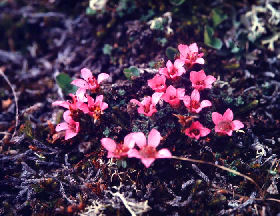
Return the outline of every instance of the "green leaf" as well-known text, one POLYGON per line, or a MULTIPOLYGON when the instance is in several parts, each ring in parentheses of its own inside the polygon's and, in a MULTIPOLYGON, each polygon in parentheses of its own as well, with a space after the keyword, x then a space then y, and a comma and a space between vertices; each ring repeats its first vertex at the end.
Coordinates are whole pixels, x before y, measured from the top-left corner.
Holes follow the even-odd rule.
POLYGON ((72 80, 70 76, 68 74, 64 73, 61 73, 56 76, 56 81, 57 83, 64 93, 64 94, 68 95, 70 93, 76 94, 74 93, 77 91, 77 87, 71 84, 72 80))
POLYGON ((158 38, 156 39, 160 46, 164 47, 167 43, 168 42, 166 38, 158 38))
POLYGON ((116 163, 116 164, 119 169, 122 165, 122 160, 117 160, 116 163))
POLYGON ((219 50, 222 48, 222 41, 218 38, 214 37, 214 29, 209 26, 206 25, 204 31, 204 43, 208 46, 213 48, 219 50))
POLYGON ((102 50, 104 55, 111 55, 113 47, 109 44, 105 44, 102 50))
POLYGON ((123 168, 126 168, 127 166, 127 162, 124 160, 122 160, 122 164, 121 162, 123 168))
POLYGON ((276 175, 278 173, 276 171, 270 170, 269 169, 269 173, 272 175, 276 175))
POLYGON ((148 64, 150 68, 154 68, 156 64, 156 62, 154 61, 150 61, 148 64))
POLYGON ((86 10, 86 14, 89 15, 96 15, 97 11, 95 10, 93 10, 89 7, 87 7, 86 10))
POLYGON ((220 24, 229 17, 225 14, 223 14, 222 10, 218 9, 219 8, 214 8, 211 13, 212 17, 212 19, 214 27, 218 26, 220 24))
POLYGON ((31 138, 33 138, 33 131, 31 121, 27 118, 25 116, 24 128, 23 126, 22 132, 27 136, 31 138))
POLYGON ((134 77, 138 77, 140 76, 140 72, 138 68, 134 66, 130 66, 132 67, 126 68, 124 70, 124 74, 126 77, 126 78, 130 80, 134 77))
POLYGON ((183 4, 185 1, 186 0, 170 0, 170 3, 175 6, 179 6, 183 4))
POLYGON ((167 47, 166 52, 166 56, 169 58, 167 59, 174 60, 176 55, 177 55, 178 52, 177 49, 176 49, 172 47, 167 47))
POLYGON ((140 21, 146 22, 151 19, 152 19, 152 18, 155 14, 155 12, 151 9, 149 10, 148 11, 146 15, 142 15, 140 19, 140 21))

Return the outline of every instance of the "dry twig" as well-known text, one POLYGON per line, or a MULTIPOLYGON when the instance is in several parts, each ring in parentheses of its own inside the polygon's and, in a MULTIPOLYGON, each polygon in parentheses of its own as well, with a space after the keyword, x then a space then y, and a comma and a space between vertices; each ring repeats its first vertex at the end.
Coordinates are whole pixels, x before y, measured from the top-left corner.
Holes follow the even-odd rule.
POLYGON ((15 117, 16 122, 14 131, 11 138, 13 138, 15 136, 19 122, 19 114, 18 103, 18 99, 14 88, 8 78, 4 73, 4 69, 2 66, 0 69, 0 74, 4 79, 10 87, 12 91, 14 97, 16 109, 16 119, 15 117))
MULTIPOLYGON (((213 166, 214 166, 221 169, 239 176, 243 177, 248 180, 255 185, 259 192, 261 196, 261 198, 254 198, 255 200, 264 201, 272 201, 280 203, 280 200, 272 198, 264 198, 264 194, 262 190, 259 186, 252 178, 241 173, 235 170, 222 166, 223 165, 214 164, 210 162, 199 160, 188 158, 174 156, 171 158, 179 160, 187 161, 195 163, 206 164, 213 166)), ((244 197, 248 198, 248 197, 240 195, 237 196, 244 197)), ((229 193, 232 193, 227 190, 226 191, 229 193)), ((224 190, 226 189, 222 189, 224 190)), ((236 193, 235 194, 236 196, 236 193)))
POLYGON ((195 163, 206 164, 213 166, 214 166, 221 169, 234 174, 239 176, 243 177, 248 180, 256 186, 262 197, 263 195, 263 193, 261 189, 257 183, 250 177, 243 174, 235 170, 222 166, 223 165, 214 164, 210 162, 199 160, 188 158, 178 157, 174 156, 171 158, 179 160, 187 161, 195 163))

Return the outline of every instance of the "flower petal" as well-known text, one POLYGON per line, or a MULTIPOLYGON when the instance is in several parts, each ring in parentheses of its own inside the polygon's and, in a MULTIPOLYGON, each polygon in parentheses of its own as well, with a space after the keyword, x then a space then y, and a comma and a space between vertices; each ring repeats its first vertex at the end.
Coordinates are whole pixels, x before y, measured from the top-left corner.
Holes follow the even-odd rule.
POLYGON ((135 99, 131 99, 130 102, 135 104, 139 106, 143 105, 139 102, 139 101, 135 99))
POLYGON ((201 108, 209 107, 213 105, 212 104, 209 100, 203 100, 200 104, 201 108))
POLYGON ((219 125, 215 125, 215 132, 218 133, 224 134, 226 133, 217 126, 219 125))
POLYGON ((146 139, 145 135, 141 132, 137 132, 133 133, 133 139, 134 139, 136 144, 140 149, 144 147, 145 145, 146 147, 146 139))
POLYGON ((84 80, 88 81, 89 79, 93 77, 92 73, 89 69, 85 68, 81 69, 81 76, 84 80))
POLYGON ((205 80, 206 79, 206 75, 204 70, 201 70, 197 72, 198 81, 199 80, 205 80))
POLYGON ((185 94, 185 89, 183 88, 178 88, 177 91, 177 97, 180 101, 181 100, 184 98, 185 94))
POLYGON ((171 100, 170 99, 168 103, 174 108, 178 108, 180 105, 180 100, 177 98, 171 100))
POLYGON ((223 117, 220 113, 216 112, 213 112, 212 115, 212 120, 216 126, 220 121, 224 120, 223 119, 223 117))
POLYGON ((159 132, 160 131, 155 130, 157 129, 152 129, 149 134, 148 137, 148 146, 151 146, 155 148, 159 145, 161 138, 162 138, 159 132))
POLYGON ((193 43, 189 45, 189 50, 192 52, 196 52, 197 54, 198 50, 198 47, 196 43, 193 43))
POLYGON ((98 84, 99 84, 104 81, 108 79, 109 78, 109 74, 104 73, 100 73, 102 74, 99 74, 97 80, 98 84))
POLYGON ((200 94, 198 90, 194 89, 191 94, 191 100, 198 101, 199 103, 200 99, 200 94))
POLYGON ((191 128, 187 128, 185 131, 185 134, 190 137, 192 137, 191 133, 190 135, 191 128))
POLYGON ((186 95, 185 97, 184 95, 183 101, 184 105, 188 108, 190 107, 190 103, 191 99, 190 96, 186 95))
POLYGON ((73 121, 72 117, 71 116, 71 112, 72 111, 68 110, 64 112, 63 115, 64 120, 68 123, 72 123, 73 121))
POLYGON ((108 108, 108 104, 104 102, 102 102, 100 107, 102 111, 108 108))
POLYGON ((175 88, 171 85, 166 89, 166 93, 169 97, 172 96, 176 96, 176 92, 177 94, 176 88, 175 88))
POLYGON ((175 78, 177 75, 177 77, 182 75, 182 74, 186 73, 186 71, 184 67, 180 67, 182 68, 178 68, 178 70, 176 74, 175 73, 175 78))
POLYGON ((83 102, 87 102, 87 98, 85 97, 86 89, 80 88, 76 91, 76 94, 78 101, 83 102))
POLYGON ((133 148, 135 144, 134 135, 135 134, 131 133, 127 135, 126 135, 124 139, 124 144, 122 144, 130 149, 132 149, 133 148))
POLYGON ((91 96, 87 94, 86 96, 88 101, 88 106, 89 108, 94 106, 95 105, 95 101, 91 96))
POLYGON ((161 97, 164 93, 160 92, 155 92, 152 96, 152 102, 155 106, 157 104, 161 97))
POLYGON ((164 93, 161 98, 163 100, 168 103, 170 99, 170 96, 166 93, 164 93))
POLYGON ((183 58, 187 58, 185 57, 187 56, 189 52, 189 48, 188 45, 180 44, 178 45, 178 49, 180 53, 180 56, 181 54, 183 58))
POLYGON ((235 120, 232 122, 233 130, 239 130, 239 129, 244 127, 244 125, 241 121, 237 120, 235 120))
POLYGON ((156 160, 153 158, 142 158, 141 161, 145 166, 146 168, 150 167, 150 165, 156 160))
POLYGON ((153 115, 153 114, 157 112, 157 108, 156 110, 153 106, 152 109, 151 107, 148 113, 145 113, 143 114, 149 117, 153 115))
POLYGON ((57 133, 58 132, 64 130, 65 130, 69 129, 69 125, 65 122, 61 122, 63 123, 58 124, 55 129, 57 133))
POLYGON ((72 138, 78 134, 78 133, 70 129, 69 129, 67 130, 66 131, 65 136, 65 140, 71 139, 72 138))
POLYGON ((157 152, 156 158, 171 158, 172 156, 171 152, 167 149, 165 148, 160 150, 157 152))
POLYGON ((103 99, 103 95, 99 95, 98 97, 97 95, 95 102, 98 104, 102 103, 103 99))
POLYGON ((145 111, 143 106, 142 105, 140 106, 139 107, 137 110, 139 114, 142 114, 147 115, 147 113, 145 111))
POLYGON ((189 111, 195 113, 199 113, 202 109, 201 105, 200 107, 196 108, 196 109, 192 107, 193 108, 189 111))
POLYGON ((69 102, 65 101, 56 101, 52 103, 52 106, 59 106, 69 109, 69 102))
POLYGON ((204 81, 206 85, 207 88, 211 87, 209 88, 211 88, 213 83, 217 80, 216 79, 214 76, 208 75, 205 79, 204 81))
POLYGON ((159 74, 166 76, 168 79, 169 77, 169 76, 167 68, 159 68, 159 74))
POLYGON ((102 138, 101 141, 102 146, 108 151, 110 152, 114 152, 116 148, 116 142, 113 140, 109 138, 102 138))
POLYGON ((175 68, 178 68, 176 69, 181 68, 184 66, 185 61, 180 59, 176 59, 174 63, 175 68))
POLYGON ((118 154, 117 157, 116 156, 113 152, 108 151, 107 156, 107 158, 114 158, 115 157, 118 158, 118 154))
POLYGON ((199 64, 204 64, 205 62, 203 58, 197 58, 195 62, 199 64))
POLYGON ((73 80, 71 83, 71 84, 79 87, 85 89, 89 89, 89 85, 88 84, 85 80, 81 79, 75 79, 77 80, 73 80))
POLYGON ((169 59, 166 64, 167 69, 169 72, 173 70, 173 65, 171 61, 169 59))
POLYGON ((234 131, 231 130, 225 133, 229 136, 232 136, 232 132, 234 131))
POLYGON ((232 121, 233 119, 233 114, 232 110, 228 108, 224 114, 223 115, 223 119, 226 120, 232 121))
POLYGON ((134 149, 132 149, 127 152, 127 156, 130 158, 141 158, 141 157, 138 150, 134 149))
POLYGON ((79 122, 75 122, 75 132, 77 132, 78 133, 80 129, 80 123, 79 122))
POLYGON ((211 131, 210 129, 204 127, 200 129, 200 135, 203 137, 208 135, 211 131))
POLYGON ((83 110, 83 113, 87 114, 89 111, 88 105, 87 104, 78 102, 78 107, 82 112, 83 110))
POLYGON ((190 74, 190 81, 193 83, 191 84, 195 84, 198 80, 199 82, 199 79, 198 72, 194 71, 191 71, 190 74))

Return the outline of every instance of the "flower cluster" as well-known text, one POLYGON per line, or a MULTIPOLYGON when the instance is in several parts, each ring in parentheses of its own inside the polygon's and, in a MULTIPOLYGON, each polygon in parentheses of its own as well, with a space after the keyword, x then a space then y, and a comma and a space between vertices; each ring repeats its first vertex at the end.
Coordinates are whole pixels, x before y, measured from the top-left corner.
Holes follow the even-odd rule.
MULTIPOLYGON (((159 69, 157 73, 152 79, 148 80, 148 86, 155 92, 151 97, 146 95, 141 102, 133 98, 130 102, 131 102, 139 106, 138 113, 142 114, 149 117, 157 112, 156 106, 160 99, 171 105, 175 109, 180 107, 182 101, 188 111, 189 114, 198 114, 202 109, 213 106, 209 100, 200 100, 200 91, 212 88, 212 84, 216 81, 216 78, 210 75, 206 75, 204 70, 196 71, 191 71, 194 64, 204 64, 203 53, 199 53, 198 45, 195 43, 188 45, 181 44, 177 47, 180 53, 179 58, 174 61, 174 65, 169 59, 167 62, 165 67, 159 69), (189 79, 191 82, 192 91, 189 96, 186 93, 185 88, 175 88, 174 86, 181 77, 189 71, 189 79), (169 82, 171 85, 167 86, 169 82)), ((218 122, 216 117, 218 113, 213 113, 213 121, 215 124, 215 132, 219 134, 227 135, 231 136, 233 130, 238 130, 244 126, 241 122, 231 121, 235 123, 224 123, 226 122, 225 118, 218 122)), ((191 123, 188 128, 185 129, 185 134, 192 138, 198 139, 201 137, 207 136, 211 131, 210 129, 206 128, 198 121, 191 123)))
MULTIPOLYGON (((201 100, 201 91, 207 89, 211 89, 213 84, 217 80, 213 76, 205 74, 204 70, 196 71, 191 70, 195 64, 204 64, 203 53, 200 53, 196 43, 189 45, 180 44, 178 47, 180 54, 173 64, 169 59, 164 67, 158 69, 158 73, 151 79, 147 81, 148 86, 155 92, 150 96, 145 96, 142 101, 131 99, 130 102, 138 106, 138 113, 150 117, 154 115, 157 111, 157 104, 161 100, 167 103, 174 109, 178 109, 179 112, 187 112, 189 116, 180 115, 176 115, 183 126, 185 135, 189 137, 197 140, 208 135, 211 131, 210 129, 205 127, 198 120, 194 121, 199 113, 204 109, 213 105, 210 100, 201 100), (188 73, 188 77, 191 83, 188 87, 181 77, 188 73), (188 94, 185 89, 192 89, 188 94)), ((67 109, 63 115, 64 121, 56 126, 56 132, 65 131, 65 141, 74 137, 85 127, 83 116, 90 116, 94 123, 99 120, 105 109, 108 109, 108 104, 103 101, 104 95, 95 95, 99 92, 100 85, 103 81, 109 78, 108 74, 102 73, 98 75, 97 80, 88 68, 82 68, 81 73, 82 79, 73 80, 71 84, 79 87, 75 95, 69 94, 72 100, 53 102, 53 106, 60 106, 67 109), (94 93, 95 99, 93 97, 94 93)), ((101 144, 108 152, 107 157, 120 159, 127 158, 138 158, 148 168, 156 159, 163 158, 172 158, 171 152, 165 148, 157 150, 162 138, 159 131, 152 129, 148 135, 148 140, 142 132, 134 132, 129 134, 125 137, 123 142, 117 143, 111 138, 105 138, 101 139, 101 144)), ((220 135, 225 135, 232 136, 232 132, 244 127, 241 121, 233 120, 233 113, 231 109, 227 109, 223 115, 217 112, 212 112, 212 120, 215 125, 215 132, 220 135)))
MULTIPOLYGON (((157 112, 156 106, 161 99, 175 109, 180 108, 181 102, 182 101, 190 116, 187 117, 192 120, 190 122, 184 120, 186 116, 176 115, 179 119, 182 119, 185 134, 191 138, 198 139, 206 136, 212 131, 205 127, 198 121, 193 121, 196 117, 191 115, 200 113, 202 109, 212 106, 212 103, 208 100, 200 100, 200 91, 207 89, 211 89, 213 83, 217 80, 213 76, 205 74, 204 70, 196 71, 191 71, 190 69, 196 64, 204 64, 203 53, 200 53, 196 43, 189 45, 179 44, 178 49, 180 53, 179 58, 174 61, 174 65, 169 59, 164 68, 159 68, 158 73, 152 79, 148 80, 148 86, 155 92, 150 96, 145 96, 141 102, 135 99, 131 99, 130 102, 138 106, 138 113, 150 117, 157 112), (185 88, 176 88, 173 86, 177 85, 181 77, 188 72, 190 71, 189 76, 193 90, 190 95, 186 94, 185 88)), ((167 149, 162 149, 158 151, 156 149, 159 144, 161 139, 161 135, 156 129, 152 129, 148 136, 148 141, 147 143, 145 135, 141 132, 130 133, 125 137, 123 142, 117 144, 115 141, 109 138, 104 138, 100 141, 102 145, 108 152, 107 158, 137 158, 141 160, 145 167, 149 167, 157 158, 171 158, 172 156, 171 152, 167 149)), ((234 130, 238 130, 244 126, 239 120, 233 120, 233 112, 228 108, 225 113, 222 115, 216 112, 212 112, 212 119, 215 125, 215 132, 222 135, 227 135, 231 136, 234 130)))
POLYGON ((108 151, 107 157, 110 158, 114 157, 115 158, 125 158, 125 157, 141 159, 141 162, 148 168, 156 159, 161 158, 171 158, 172 156, 171 152, 168 149, 164 148, 158 151, 156 149, 160 143, 161 137, 160 133, 156 129, 152 129, 148 136, 148 142, 145 136, 142 132, 136 132, 128 134, 124 139, 123 143, 117 143, 113 140, 109 138, 105 138, 101 139, 101 143, 104 148, 108 151))
POLYGON ((97 80, 92 74, 90 70, 86 68, 81 69, 81 75, 83 79, 79 79, 73 80, 71 84, 75 85, 79 87, 75 95, 73 94, 68 94, 73 100, 61 101, 56 101, 51 104, 54 106, 59 106, 63 107, 68 110, 64 112, 63 117, 65 122, 60 123, 56 127, 57 132, 61 131, 65 131, 65 140, 70 139, 77 135, 80 130, 80 124, 81 114, 85 114, 91 116, 94 120, 95 123, 100 117, 103 113, 104 110, 108 108, 108 104, 103 101, 103 95, 96 96, 96 99, 92 98, 88 93, 87 95, 87 89, 92 93, 96 93, 99 89, 101 82, 109 78, 109 75, 104 73, 99 74, 97 80))

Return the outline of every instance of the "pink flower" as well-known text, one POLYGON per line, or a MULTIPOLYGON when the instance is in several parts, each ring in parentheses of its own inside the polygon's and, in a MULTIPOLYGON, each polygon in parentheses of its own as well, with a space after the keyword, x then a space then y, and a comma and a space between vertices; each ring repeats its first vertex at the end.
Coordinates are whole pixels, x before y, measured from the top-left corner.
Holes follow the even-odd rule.
POLYGON ((166 83, 165 85, 166 80, 166 77, 162 75, 156 74, 152 79, 148 80, 148 86, 151 87, 154 91, 159 92, 164 92, 166 88, 166 83))
POLYGON ((185 105, 188 109, 191 112, 195 113, 199 113, 203 108, 207 107, 212 106, 212 103, 208 100, 204 100, 200 102, 200 95, 198 90, 194 89, 191 94, 191 96, 185 96, 183 100, 183 101, 185 105))
POLYGON ((198 47, 196 43, 194 43, 189 45, 179 44, 178 47, 180 54, 180 59, 184 61, 186 66, 187 65, 190 69, 194 64, 198 63, 199 64, 204 64, 204 59, 201 57, 205 54, 201 53, 198 53, 198 47))
POLYGON ((72 84, 79 87, 80 88, 77 92, 77 96, 85 99, 82 94, 84 94, 88 88, 92 93, 95 93, 99 88, 99 84, 105 80, 109 78, 109 75, 105 73, 103 73, 99 74, 97 80, 96 79, 92 74, 92 73, 89 69, 85 68, 84 67, 81 71, 81 77, 84 79, 77 79, 72 81, 71 84, 72 84))
POLYGON ((76 92, 77 99, 82 102, 87 102, 87 97, 85 96, 86 92, 86 89, 80 88, 79 88, 76 92))
POLYGON ((138 100, 134 99, 130 100, 130 102, 138 105, 139 106, 138 111, 139 114, 143 114, 150 117, 151 116, 156 112, 157 112, 156 105, 160 99, 163 94, 164 93, 159 93, 157 92, 153 94, 152 97, 148 96, 145 96, 143 100, 140 103, 138 100))
POLYGON ((177 59, 176 61, 175 59, 174 66, 170 60, 167 61, 166 66, 167 67, 161 68, 159 70, 159 74, 161 74, 165 76, 170 79, 174 79, 178 77, 179 77, 186 72, 185 68, 183 67, 184 65, 184 61, 179 59, 177 59))
POLYGON ((72 138, 77 135, 80 129, 80 125, 79 122, 76 122, 72 119, 70 110, 68 110, 64 112, 63 117, 65 121, 57 125, 55 129, 57 132, 61 131, 66 130, 65 133, 65 140, 71 139, 72 138))
POLYGON ((86 94, 88 101, 88 114, 93 117, 96 122, 100 117, 104 110, 108 108, 108 104, 104 102, 103 101, 103 95, 100 95, 96 97, 96 100, 94 100, 91 96, 87 95, 86 94))
POLYGON ((199 121, 196 121, 192 123, 190 127, 185 130, 185 134, 190 137, 193 138, 197 139, 197 140, 201 137, 207 136, 211 131, 210 129, 204 127, 199 121))
POLYGON ((212 85, 216 80, 216 78, 210 75, 206 76, 206 75, 204 71, 205 70, 201 70, 197 72, 195 71, 191 71, 190 74, 190 79, 192 83, 192 87, 198 90, 202 90, 206 88, 212 89, 212 85))
POLYGON ((82 102, 78 100, 77 96, 72 94, 70 94, 68 95, 72 97, 72 101, 69 100, 65 101, 56 101, 51 104, 54 106, 60 106, 70 110, 71 112, 79 110, 84 111, 82 112, 87 113, 87 105, 82 102))
POLYGON ((107 157, 110 158, 114 157, 115 158, 122 158, 127 157, 128 154, 135 144, 135 142, 132 138, 134 133, 132 133, 125 136, 123 144, 121 143, 118 144, 113 140, 109 138, 105 138, 101 139, 101 143, 104 148, 108 151, 108 153, 107 157))
POLYGON ((166 102, 170 104, 171 106, 175 108, 179 106, 180 104, 180 99, 181 101, 184 97, 185 93, 185 89, 181 88, 175 89, 171 84, 166 90, 166 91, 161 98, 166 102))
POLYGON ((228 108, 224 114, 222 116, 221 114, 217 112, 213 112, 212 115, 212 119, 215 125, 215 132, 225 135, 232 136, 232 132, 235 130, 239 130, 239 129, 244 127, 243 123, 241 121, 237 120, 234 120, 233 122, 233 114, 232 110, 228 108))
POLYGON ((165 148, 158 151, 156 149, 159 144, 161 139, 161 135, 160 134, 156 129, 152 129, 149 134, 148 137, 148 143, 146 143, 146 139, 145 135, 141 132, 134 133, 133 138, 136 144, 139 148, 139 150, 135 149, 133 149, 129 152, 128 157, 133 157, 141 159, 141 161, 145 166, 147 168, 158 158, 171 158, 172 156, 171 152, 167 149, 165 148))

